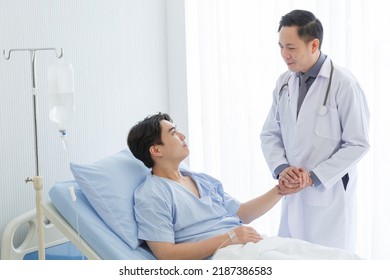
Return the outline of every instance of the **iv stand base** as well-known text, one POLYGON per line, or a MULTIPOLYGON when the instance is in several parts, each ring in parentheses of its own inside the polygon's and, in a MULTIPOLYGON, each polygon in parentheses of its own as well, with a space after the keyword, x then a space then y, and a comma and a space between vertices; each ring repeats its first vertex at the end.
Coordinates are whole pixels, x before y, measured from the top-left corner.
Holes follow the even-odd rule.
POLYGON ((31 182, 32 182, 35 190, 36 196, 36 212, 37 224, 38 244, 38 252, 39 260, 44 260, 45 258, 44 237, 44 222, 43 215, 42 200, 43 178, 42 176, 34 176, 32 179, 28 177, 25 181, 26 183, 31 182))

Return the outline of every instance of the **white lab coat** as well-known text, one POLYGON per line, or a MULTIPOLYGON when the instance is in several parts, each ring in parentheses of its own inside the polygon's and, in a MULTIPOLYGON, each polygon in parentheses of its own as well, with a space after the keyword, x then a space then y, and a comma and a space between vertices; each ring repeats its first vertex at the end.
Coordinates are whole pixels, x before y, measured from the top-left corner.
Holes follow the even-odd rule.
POLYGON ((328 57, 308 92, 297 117, 297 107, 299 80, 295 73, 288 71, 280 76, 273 94, 273 103, 260 135, 262 144, 262 149, 267 163, 275 179, 278 174, 274 174, 275 169, 282 164, 304 168, 309 171, 313 171, 319 178, 322 184, 316 187, 309 187, 298 193, 283 197, 282 214, 279 231, 280 236, 297 238, 318 244, 350 250, 354 250, 356 235, 356 164, 369 149, 368 135, 369 119, 369 111, 364 94, 358 83, 348 70, 335 65, 332 82, 327 103, 327 114, 321 116, 319 112, 324 100, 329 81, 331 68, 330 60, 328 57), (287 80, 290 75, 289 85, 290 101, 286 90, 282 93, 278 106, 279 92, 280 88, 287 80), (345 189, 341 178, 348 173, 349 181, 345 189))

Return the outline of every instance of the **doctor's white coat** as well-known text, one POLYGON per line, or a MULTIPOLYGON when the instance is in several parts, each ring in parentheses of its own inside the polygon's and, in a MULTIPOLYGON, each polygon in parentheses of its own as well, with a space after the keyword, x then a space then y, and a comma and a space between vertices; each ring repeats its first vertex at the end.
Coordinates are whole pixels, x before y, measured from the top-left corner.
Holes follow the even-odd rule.
POLYGON ((304 168, 315 173, 321 182, 320 186, 309 187, 298 193, 284 197, 282 207, 282 214, 279 231, 280 236, 297 238, 318 244, 350 250, 354 250, 356 234, 356 165, 369 149, 368 135, 369 119, 369 111, 364 94, 359 84, 349 71, 335 65, 330 89, 326 104, 328 113, 320 116, 319 111, 324 101, 330 78, 331 64, 328 57, 307 93, 297 118, 297 107, 299 80, 295 73, 288 71, 280 76, 273 94, 273 103, 260 136, 261 140, 263 153, 274 178, 279 174, 274 174, 275 169, 282 164, 304 168), (287 80, 290 75, 288 88, 279 97, 279 90, 287 80), (349 181, 343 183, 342 178, 349 176, 349 181))

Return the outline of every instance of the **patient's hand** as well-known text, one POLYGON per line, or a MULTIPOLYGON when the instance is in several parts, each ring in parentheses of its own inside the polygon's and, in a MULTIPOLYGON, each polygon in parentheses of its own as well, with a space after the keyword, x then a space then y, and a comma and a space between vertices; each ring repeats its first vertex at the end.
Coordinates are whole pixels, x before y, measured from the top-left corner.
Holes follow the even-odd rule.
POLYGON ((240 226, 236 228, 235 227, 234 231, 236 238, 232 240, 231 239, 231 244, 244 244, 249 242, 253 242, 255 243, 263 239, 261 235, 253 228, 248 226, 240 226))
POLYGON ((287 195, 296 193, 302 190, 304 188, 296 187, 287 187, 284 183, 283 181, 279 181, 279 184, 277 186, 281 195, 287 195))

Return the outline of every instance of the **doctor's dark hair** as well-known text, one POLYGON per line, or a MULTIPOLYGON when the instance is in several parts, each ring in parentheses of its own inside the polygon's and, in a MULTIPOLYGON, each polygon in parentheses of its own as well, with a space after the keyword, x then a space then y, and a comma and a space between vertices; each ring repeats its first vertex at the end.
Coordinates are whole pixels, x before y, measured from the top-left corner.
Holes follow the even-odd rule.
POLYGON ((140 121, 130 129, 127 140, 127 144, 130 150, 134 156, 138 159, 143 162, 146 167, 151 168, 154 166, 154 162, 150 155, 149 148, 154 145, 159 144, 163 144, 161 138, 161 128, 160 121, 165 120, 172 122, 172 120, 168 114, 163 113, 159 113, 154 115, 146 117, 144 120, 140 121))
POLYGON ((320 21, 315 17, 313 13, 303 10, 294 10, 284 16, 283 15, 279 23, 278 33, 282 29, 280 28, 288 26, 289 27, 294 26, 298 26, 298 36, 307 43, 308 42, 314 39, 319 39, 319 49, 321 49, 322 42, 323 38, 323 27, 320 21))

